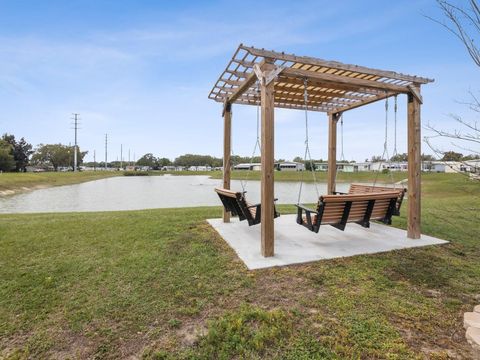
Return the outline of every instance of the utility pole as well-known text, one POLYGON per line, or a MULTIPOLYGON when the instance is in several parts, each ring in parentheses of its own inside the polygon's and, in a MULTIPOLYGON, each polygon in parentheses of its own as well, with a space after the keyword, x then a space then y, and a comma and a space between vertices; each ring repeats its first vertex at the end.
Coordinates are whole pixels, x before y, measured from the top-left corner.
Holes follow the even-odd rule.
POLYGON ((120 151, 121 149, 120 160, 120 168, 123 169, 123 144, 121 144, 121 148, 120 151))
POLYGON ((96 171, 96 150, 94 150, 94 155, 93 153, 94 161, 94 171, 96 171))
POLYGON ((77 147, 78 147, 77 143, 77 139, 78 121, 78 113, 73 113, 74 127, 74 134, 75 132, 74 139, 74 158, 73 169, 75 173, 77 170, 77 147))
POLYGON ((130 157, 130 148, 128 151, 128 160, 129 166, 131 166, 130 157))
POLYGON ((109 135, 105 134, 105 170, 107 170, 107 161, 108 157, 107 159, 108 149, 108 136, 109 135))

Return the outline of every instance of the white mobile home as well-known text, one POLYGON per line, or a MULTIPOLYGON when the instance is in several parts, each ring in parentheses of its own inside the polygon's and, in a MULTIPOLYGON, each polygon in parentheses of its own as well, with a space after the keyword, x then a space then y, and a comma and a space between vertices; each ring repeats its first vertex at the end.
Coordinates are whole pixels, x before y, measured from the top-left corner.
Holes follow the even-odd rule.
POLYGON ((305 170, 305 166, 303 163, 295 162, 284 162, 276 164, 279 171, 303 171, 305 170))
POLYGON ((240 163, 242 164, 238 164, 233 167, 234 170, 247 170, 260 171, 261 169, 261 164, 259 163, 240 163))

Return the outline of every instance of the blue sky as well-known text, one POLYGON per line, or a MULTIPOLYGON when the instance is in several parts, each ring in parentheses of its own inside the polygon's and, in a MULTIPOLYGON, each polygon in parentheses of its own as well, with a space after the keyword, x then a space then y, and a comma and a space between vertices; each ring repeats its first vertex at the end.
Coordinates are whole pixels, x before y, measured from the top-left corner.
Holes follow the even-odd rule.
MULTIPOLYGON (((458 101, 468 99, 468 90, 478 91, 479 72, 460 43, 442 27, 425 18, 424 14, 442 18, 434 0, 364 1, 241 1, 145 1, 122 0, 44 1, 0 0, 0 131, 23 136, 32 144, 73 142, 70 116, 74 112, 81 113, 80 147, 89 151, 87 159, 92 161, 94 149, 99 160, 103 157, 104 133, 110 134, 109 160, 118 159, 122 143, 125 158, 129 148, 138 157, 147 152, 170 158, 186 153, 222 155, 222 129, 221 106, 206 97, 239 43, 270 49, 434 78, 435 82, 423 87, 422 121, 448 130, 456 126, 447 115, 453 113, 472 117, 458 101)), ((359 161, 383 151, 384 103, 378 103, 344 114, 345 158, 359 161)), ((303 115, 301 111, 276 109, 276 158, 290 159, 303 153, 303 115)), ((256 107, 235 105, 233 121, 233 146, 236 154, 250 155, 255 141, 256 107)), ((311 113, 310 149, 314 158, 325 158, 327 151, 327 119, 324 113, 311 113)), ((398 151, 406 153, 406 104, 403 95, 399 100, 398 151)), ((441 141, 437 144, 447 150, 451 145, 441 141)), ((425 144, 424 151, 430 152, 425 144)))

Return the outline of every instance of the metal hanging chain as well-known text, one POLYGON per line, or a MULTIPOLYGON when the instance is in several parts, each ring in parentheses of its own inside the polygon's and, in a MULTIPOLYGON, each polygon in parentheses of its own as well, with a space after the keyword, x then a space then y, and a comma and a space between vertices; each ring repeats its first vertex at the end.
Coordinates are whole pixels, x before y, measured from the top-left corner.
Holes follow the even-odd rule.
POLYGON ((378 177, 381 171, 381 168, 383 164, 385 156, 388 156, 388 112, 389 106, 388 97, 386 97, 385 100, 385 123, 384 148, 382 156, 381 156, 379 168, 376 174, 374 181, 373 187, 375 187, 378 179, 378 177))
MULTIPOLYGON (((308 92, 307 88, 308 86, 308 82, 306 78, 304 80, 304 101, 305 123, 305 148, 304 159, 307 160, 307 155, 309 158, 310 166, 314 181, 315 190, 318 198, 320 197, 318 189, 314 166, 310 151, 309 145, 309 141, 308 110, 308 92)), ((303 171, 302 171, 299 191, 298 195, 297 204, 300 204, 302 190, 303 188, 303 171)))
POLYGON ((340 120, 341 130, 341 161, 345 162, 344 149, 344 139, 343 132, 344 128, 343 123, 343 114, 342 112, 340 120))
MULTIPOLYGON (((388 165, 388 170, 391 182, 393 185, 394 190, 396 187, 395 181, 391 169, 391 158, 389 157, 388 146, 388 111, 389 109, 388 96, 385 100, 385 131, 384 150, 380 161, 380 165, 379 169, 376 174, 374 182, 373 187, 375 187, 378 179, 378 177, 381 171, 381 167, 385 161, 388 165), (386 161, 384 160, 386 157, 386 161)), ((395 116, 396 114, 396 109, 395 111, 395 116)))
MULTIPOLYGON (((257 103, 256 112, 256 141, 253 149, 252 154, 250 159, 249 168, 246 175, 244 179, 240 181, 241 183, 242 190, 245 194, 247 186, 249 177, 251 172, 253 171, 252 168, 255 155, 258 149, 261 153, 260 129, 260 99, 257 103)), ((260 83, 261 82, 257 81, 257 90, 256 88, 257 97, 259 97, 260 89, 260 83)))
POLYGON ((398 155, 397 148, 397 108, 398 110, 397 103, 397 99, 398 95, 395 95, 394 98, 394 148, 392 156, 394 156, 398 155))

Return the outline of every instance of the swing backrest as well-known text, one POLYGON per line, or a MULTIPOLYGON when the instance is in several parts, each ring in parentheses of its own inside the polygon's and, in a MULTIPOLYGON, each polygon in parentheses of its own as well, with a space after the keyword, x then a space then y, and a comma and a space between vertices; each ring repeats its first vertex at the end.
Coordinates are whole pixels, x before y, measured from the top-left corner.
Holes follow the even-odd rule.
POLYGON ((403 201, 404 196, 407 190, 407 189, 403 187, 399 188, 395 188, 384 186, 369 185, 352 183, 349 190, 348 194, 365 194, 383 192, 391 192, 395 191, 398 192, 398 196, 394 213, 394 215, 400 215, 400 208, 403 201))
MULTIPOLYGON (((259 224, 261 221, 261 204, 255 204, 253 205, 247 202, 243 192, 236 192, 231 190, 220 188, 215 188, 215 191, 219 196, 225 208, 225 210, 230 212, 232 216, 238 216, 240 221, 247 220, 249 225, 250 226, 259 224)), ((274 219, 280 216, 276 209, 275 204, 274 205, 274 219)))
POLYGON ((398 192, 394 191, 392 192, 387 192, 363 194, 331 195, 321 196, 317 205, 317 212, 320 219, 319 224, 328 224, 333 225, 343 230, 347 222, 356 222, 368 227, 370 220, 378 220, 390 224, 394 209, 394 205, 398 196, 398 192))
POLYGON ((220 188, 215 188, 215 192, 218 194, 221 201, 225 208, 225 210, 230 212, 232 216, 238 216, 240 220, 245 220, 246 218, 244 210, 248 208, 248 206, 242 192, 236 192, 231 190, 220 188))

